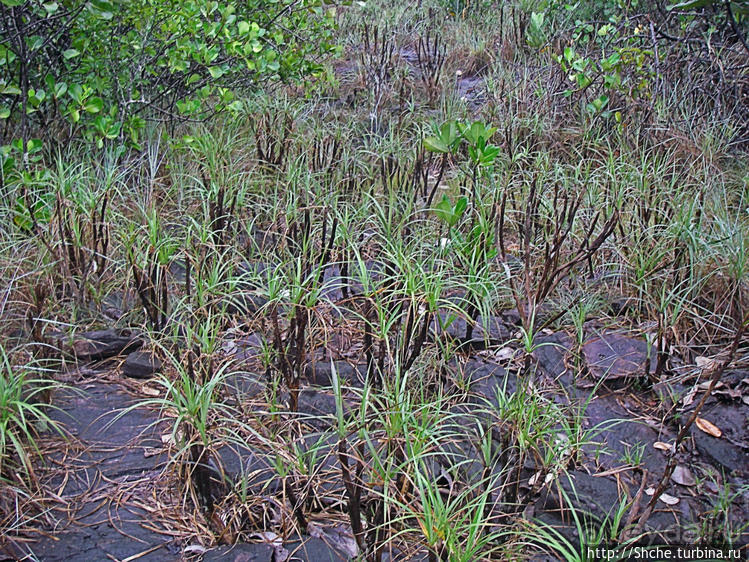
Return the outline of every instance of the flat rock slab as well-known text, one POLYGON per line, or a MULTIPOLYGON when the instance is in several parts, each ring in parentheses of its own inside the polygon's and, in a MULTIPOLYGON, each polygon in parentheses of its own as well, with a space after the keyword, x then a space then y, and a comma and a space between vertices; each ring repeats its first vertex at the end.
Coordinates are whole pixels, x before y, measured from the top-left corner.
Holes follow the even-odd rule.
POLYGON ((509 397, 517 390, 518 384, 517 377, 514 373, 510 373, 500 366, 494 363, 471 359, 466 364, 464 368, 464 375, 470 383, 471 392, 487 400, 496 406, 498 402, 498 394, 509 397))
POLYGON ((503 345, 512 339, 512 334, 502 317, 495 316, 485 317, 479 316, 475 322, 459 316, 454 316, 441 310, 430 326, 430 335, 432 339, 443 337, 461 342, 464 346, 474 349, 482 349, 493 346, 503 345), (469 321, 474 328, 468 336, 469 321))
POLYGON ((162 363, 154 354, 141 351, 137 351, 129 354, 122 366, 122 371, 124 375, 134 378, 141 379, 146 379, 161 371, 162 367, 162 363))
POLYGON ((572 369, 568 369, 568 361, 573 364, 572 359, 573 339, 563 332, 559 332, 554 334, 538 336, 537 341, 537 345, 532 354, 538 368, 548 377, 555 380, 559 380, 569 391, 572 387, 573 377, 572 369))
POLYGON ((662 452, 655 449, 652 445, 657 441, 669 442, 675 436, 671 434, 662 434, 641 420, 635 419, 617 400, 617 394, 599 395, 588 402, 584 412, 585 428, 589 433, 587 438, 590 442, 583 447, 590 458, 596 458, 604 469, 614 469, 628 463, 628 457, 632 459, 641 451, 641 466, 648 469, 651 474, 660 474, 665 468, 666 458, 662 452))
MULTIPOLYGON (((603 518, 622 500, 616 480, 611 477, 597 477, 578 470, 570 470, 567 474, 559 475, 558 485, 577 508, 581 508, 586 512, 603 518)), ((566 511, 570 506, 565 503, 564 496, 558 493, 558 487, 554 486, 550 489, 545 489, 536 504, 536 510, 559 512, 559 510, 566 511)))
POLYGON ((148 514, 135 508, 126 509, 110 507, 110 509, 102 510, 80 522, 80 526, 72 526, 55 534, 55 540, 45 538, 35 544, 29 545, 29 555, 46 562, 90 562, 102 560, 123 560, 128 559, 152 562, 182 560, 178 549, 167 536, 154 533, 143 528, 140 522, 148 520, 148 514))
POLYGON ((749 418, 749 406, 717 403, 708 406, 701 412, 700 416, 717 426, 722 432, 721 437, 717 438, 699 429, 694 424, 690 430, 698 452, 716 467, 725 469, 730 472, 735 470, 738 475, 749 479, 749 442, 747 442, 747 425, 749 418))
POLYGON ((307 365, 304 370, 304 374, 307 382, 318 386, 327 387, 333 387, 333 377, 332 372, 334 367, 337 377, 343 386, 355 386, 361 388, 366 378, 367 365, 363 364, 352 365, 346 361, 333 361, 332 367, 330 361, 318 361, 307 365))
MULTIPOLYGON (((583 354, 591 376, 597 379, 604 378, 608 380, 632 378, 644 376, 648 360, 648 346, 644 339, 639 339, 616 333, 610 332, 601 335, 586 342, 583 347, 583 354)), ((651 358, 651 373, 655 366, 655 359, 651 358)))
POLYGON ((284 544, 284 548, 290 553, 290 560, 298 560, 308 562, 344 562, 352 559, 350 556, 336 548, 329 539, 325 540, 315 537, 305 537, 301 540, 293 541, 284 544))
POLYGON ((274 546, 264 543, 241 543, 230 547, 226 546, 219 547, 208 551, 202 557, 202 562, 267 562, 274 559, 274 546))
POLYGON ((125 559, 152 560, 179 560, 178 550, 170 537, 145 528, 144 523, 154 524, 153 517, 139 506, 147 505, 167 460, 159 434, 166 430, 158 425, 158 412, 140 408, 133 408, 117 418, 118 414, 133 403, 133 398, 117 384, 93 382, 80 387, 60 389, 53 394, 52 403, 58 408, 50 411, 50 417, 64 424, 72 439, 47 457, 47 461, 40 471, 48 480, 49 486, 58 493, 59 505, 53 506, 53 514, 58 522, 53 529, 43 529, 47 535, 25 545, 30 556, 49 561, 125 559))
POLYGON ((103 360, 124 353, 134 351, 141 347, 143 342, 140 337, 127 330, 106 329, 102 330, 78 333, 73 336, 69 336, 62 334, 57 335, 54 339, 62 352, 72 356, 78 361, 83 362, 103 360))

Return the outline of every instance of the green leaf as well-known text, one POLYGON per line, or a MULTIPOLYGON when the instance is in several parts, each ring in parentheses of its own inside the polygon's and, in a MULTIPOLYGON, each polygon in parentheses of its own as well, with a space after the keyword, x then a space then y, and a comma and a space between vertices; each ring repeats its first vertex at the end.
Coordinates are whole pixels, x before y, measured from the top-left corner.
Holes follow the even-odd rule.
POLYGON ((19 95, 22 93, 20 89, 16 86, 11 84, 4 87, 0 92, 1 93, 7 95, 19 95))
POLYGON ((80 84, 74 84, 69 87, 68 92, 70 96, 76 103, 81 104, 83 93, 82 88, 80 84))
POLYGON ((698 8, 706 7, 718 2, 715 0, 686 0, 673 5, 667 7, 668 10, 688 10, 698 8))
POLYGON ((1 3, 7 6, 12 7, 21 6, 19 5, 23 4, 24 0, 0 0, 1 3))
POLYGON ((458 218, 462 216, 467 207, 468 199, 464 196, 459 198, 456 204, 454 209, 453 214, 457 216, 458 218))
POLYGON ((102 109, 104 104, 103 100, 99 97, 93 97, 86 101, 83 109, 89 113, 99 113, 102 109))
POLYGON ((444 222, 449 223, 452 213, 452 206, 447 196, 444 194, 442 199, 435 207, 434 211, 438 218, 444 222))
POLYGON ((113 17, 114 8, 112 3, 108 1, 104 0, 90 0, 90 4, 94 9, 98 16, 105 20, 111 20, 113 17))
POLYGON ((9 108, 1 105, 0 110, 0 119, 6 119, 10 116, 10 112, 11 113, 9 108))
POLYGON ((431 152, 442 153, 448 153, 449 149, 447 145, 438 138, 434 137, 426 137, 423 142, 425 149, 431 152))
POLYGON ((64 82, 59 83, 55 84, 54 89, 54 96, 56 99, 60 99, 67 91, 67 84, 64 82))
POLYGON ((68 49, 63 52, 63 57, 67 60, 69 60, 80 55, 80 51, 70 48, 72 49, 68 49))

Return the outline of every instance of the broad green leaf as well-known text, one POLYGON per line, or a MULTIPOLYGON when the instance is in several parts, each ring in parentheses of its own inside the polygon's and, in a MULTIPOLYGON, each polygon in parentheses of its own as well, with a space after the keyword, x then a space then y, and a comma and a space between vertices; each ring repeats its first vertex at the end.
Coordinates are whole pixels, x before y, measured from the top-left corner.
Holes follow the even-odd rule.
POLYGON ((105 20, 112 20, 114 13, 114 8, 113 3, 105 0, 90 0, 90 4, 94 9, 98 16, 105 20))
POLYGON ((436 204, 434 211, 438 218, 449 224, 452 214, 452 206, 447 196, 443 194, 442 200, 436 204))
POLYGON ((456 203, 455 208, 453 214, 459 218, 463 214, 467 207, 468 199, 464 196, 460 198, 456 203))
POLYGON ((717 0, 686 0, 672 5, 667 7, 668 10, 686 10, 705 7, 718 3, 717 0))
POLYGON ((84 110, 89 113, 99 113, 102 109, 104 104, 102 99, 99 97, 93 97, 86 101, 84 106, 84 110))
POLYGON ((431 152, 444 153, 448 153, 449 149, 447 145, 439 139, 435 137, 427 137, 423 140, 425 149, 431 152))

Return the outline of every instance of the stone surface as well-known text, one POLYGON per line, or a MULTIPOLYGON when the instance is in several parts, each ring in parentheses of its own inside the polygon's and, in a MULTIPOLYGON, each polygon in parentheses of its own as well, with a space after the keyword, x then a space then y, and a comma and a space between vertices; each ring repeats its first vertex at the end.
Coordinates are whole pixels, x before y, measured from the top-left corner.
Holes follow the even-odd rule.
MULTIPOLYGON (((590 475, 585 472, 576 470, 571 470, 566 474, 559 475, 557 483, 576 507, 581 508, 587 512, 604 518, 612 508, 619 504, 620 496, 616 480, 612 477, 597 477, 590 475)), ((536 509, 546 511, 566 511, 569 507, 565 502, 564 498, 558 491, 557 486, 552 486, 550 490, 546 488, 536 504, 536 509)))
POLYGON ((479 316, 473 324, 473 330, 467 338, 469 321, 462 317, 454 317, 446 312, 439 312, 438 317, 433 320, 430 330, 430 335, 432 339, 446 336, 459 341, 471 349, 482 349, 489 347, 503 345, 512 339, 512 334, 502 318, 497 316, 484 317, 479 316))
MULTIPOLYGON (((354 386, 361 387, 366 377, 366 365, 362 364, 352 365, 346 361, 334 361, 333 364, 337 375, 343 386, 354 386)), ((317 361, 306 366, 304 372, 307 382, 318 386, 331 387, 333 383, 332 378, 332 369, 330 361, 317 361)))
MULTIPOLYGON (((639 377, 644 375, 648 359, 648 346, 644 339, 635 338, 613 332, 605 333, 587 341, 583 347, 583 353, 590 375, 596 379, 604 378, 608 380, 622 379, 639 377)), ((654 357, 651 357, 651 373, 655 368, 656 362, 654 357)))
POLYGON ((229 314, 240 315, 255 315, 265 307, 269 302, 266 296, 257 291, 238 291, 226 297, 222 302, 226 305, 226 310, 229 314))
MULTIPOLYGON (((538 337, 536 342, 537 346, 532 355, 536 362, 539 369, 549 377, 555 380, 568 373, 568 362, 572 363, 571 351, 573 344, 573 340, 566 333, 560 332, 549 335, 543 335, 538 337)), ((566 379, 562 382, 568 382, 566 379)))
POLYGON ((142 379, 146 379, 151 377, 162 369, 162 363, 154 354, 147 352, 137 351, 129 354, 122 366, 122 371, 124 375, 134 378, 142 379))
POLYGON ((209 550, 202 557, 202 562, 211 562, 215 561, 230 562, 268 562, 274 559, 274 549, 272 545, 264 543, 241 543, 233 546, 224 546, 209 550))
POLYGON ((63 350, 73 356, 79 361, 98 361, 140 348, 143 342, 141 338, 129 331, 123 330, 107 329, 76 334, 72 339, 72 344, 67 336, 60 336, 58 341, 63 350))
POLYGON ((517 388, 517 378, 515 373, 509 373, 503 368, 496 364, 472 359, 467 362, 464 368, 464 373, 470 384, 471 392, 487 400, 496 406, 498 393, 502 393, 507 396, 513 395, 517 388))
POLYGON ((302 540, 290 541, 284 544, 285 549, 290 553, 290 560, 299 560, 307 562, 335 562, 348 561, 350 557, 335 548, 335 546, 320 538, 304 536, 302 540))
MULTIPOLYGON (((134 559, 152 561, 180 559, 179 550, 171 537, 146 529, 144 523, 153 523, 152 515, 130 502, 129 498, 147 497, 167 461, 160 436, 165 429, 157 422, 158 412, 140 408, 129 410, 116 419, 122 408, 132 403, 132 397, 117 385, 97 382, 55 391, 53 401, 57 408, 50 411, 50 416, 65 425, 75 442, 52 453, 45 464, 52 471, 49 485, 58 495, 51 513, 59 522, 54 529, 40 529, 48 534, 23 545, 29 557, 47 561, 78 561, 134 559), (65 466, 66 474, 54 471, 56 466, 65 466)), ((40 474, 44 475, 44 467, 40 467, 40 474)))
POLYGON ((717 425, 722 433, 720 438, 714 437, 700 430, 694 424, 691 429, 691 434, 693 438, 698 452, 713 464, 729 471, 734 471, 743 476, 749 478, 749 443, 745 441, 746 435, 747 421, 749 417, 749 406, 714 403, 705 407, 699 416, 717 425))

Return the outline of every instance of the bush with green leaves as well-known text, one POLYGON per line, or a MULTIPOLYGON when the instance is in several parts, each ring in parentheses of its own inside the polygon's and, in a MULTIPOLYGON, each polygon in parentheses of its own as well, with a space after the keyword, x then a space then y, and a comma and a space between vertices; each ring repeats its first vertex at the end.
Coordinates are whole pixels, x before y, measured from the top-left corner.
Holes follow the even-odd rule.
POLYGON ((0 117, 4 122, 3 145, 19 138, 24 165, 31 147, 30 139, 38 133, 61 144, 80 136, 101 146, 108 141, 125 139, 137 146, 146 121, 200 120, 220 110, 240 108, 237 92, 269 80, 293 80, 320 70, 319 57, 335 52, 331 40, 334 13, 323 6, 320 0, 250 0, 243 2, 140 0, 93 0, 85 2, 52 2, 40 0, 0 0, 0 117))

